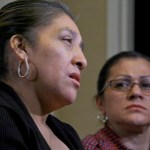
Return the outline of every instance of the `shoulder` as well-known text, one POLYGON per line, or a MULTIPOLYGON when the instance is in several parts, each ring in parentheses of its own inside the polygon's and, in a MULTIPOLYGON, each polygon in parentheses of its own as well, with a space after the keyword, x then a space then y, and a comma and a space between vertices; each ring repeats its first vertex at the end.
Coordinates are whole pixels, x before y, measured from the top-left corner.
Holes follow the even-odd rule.
MULTIPOLYGON (((26 124, 33 124, 33 122, 29 113, 25 106, 15 91, 10 87, 4 84, 2 89, 2 83, 0 83, 0 121, 1 119, 0 123, 1 125, 5 123, 9 125, 10 124, 14 124, 14 127, 18 127, 22 126, 22 129, 25 126, 29 126, 26 124)), ((11 129, 13 127, 12 125, 11 129)))
POLYGON ((87 135, 82 141, 83 145, 85 149, 86 150, 95 150, 96 146, 97 148, 98 143, 97 138, 96 140, 95 134, 93 135, 87 135))
MULTIPOLYGON (((24 124, 20 124, 19 119, 17 123, 15 120, 15 118, 18 118, 14 115, 12 114, 14 113, 5 107, 0 106, 0 144, 1 142, 0 147, 1 150, 1 147, 7 147, 11 147, 12 149, 13 145, 11 145, 11 142, 14 141, 13 143, 21 146, 19 147, 23 149, 23 146, 25 149, 26 145, 24 141, 24 137, 28 134, 27 133, 22 125, 24 124), (7 143, 5 142, 6 140, 7 142, 7 143), (21 129, 22 127, 22 131, 21 129)), ((15 145, 14 146, 15 147, 15 145)))
POLYGON ((25 150, 34 149, 38 150, 45 149, 45 150, 49 149, 45 143, 45 142, 39 131, 35 125, 30 119, 27 119, 27 117, 28 116, 22 116, 18 113, 7 107, 1 106, 0 107, 0 150, 2 149, 19 150, 25 150))
POLYGON ((28 117, 23 116, 9 108, 8 107, 0 106, 0 134, 4 132, 6 133, 4 134, 8 134, 11 135, 11 134, 17 137, 17 136, 21 136, 21 134, 24 138, 25 136, 25 135, 29 134, 31 130, 30 131, 31 126, 28 120, 26 118, 28 117))
POLYGON ((120 141, 120 139, 109 127, 105 126, 105 127, 101 129, 97 132, 95 134, 86 136, 83 140, 83 144, 85 148, 85 150, 93 150, 108 149, 118 149, 118 147, 124 147, 121 149, 125 149, 127 148, 123 148, 125 147, 121 145, 119 141, 120 141))
POLYGON ((101 143, 103 143, 105 138, 104 129, 106 128, 101 128, 103 129, 99 129, 95 134, 91 134, 84 137, 86 138, 83 138, 82 142, 85 149, 86 150, 100 150, 101 147, 101 143))

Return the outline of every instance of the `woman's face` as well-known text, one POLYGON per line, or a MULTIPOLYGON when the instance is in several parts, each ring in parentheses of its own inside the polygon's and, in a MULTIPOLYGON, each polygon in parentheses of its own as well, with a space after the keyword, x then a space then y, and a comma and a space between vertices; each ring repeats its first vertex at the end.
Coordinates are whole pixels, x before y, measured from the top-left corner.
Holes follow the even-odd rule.
MULTIPOLYGON (((104 102, 100 103, 97 103, 101 111, 108 116, 110 125, 111 126, 115 125, 113 124, 120 125, 126 125, 130 127, 133 125, 140 126, 150 124, 150 93, 147 94, 142 91, 137 83, 139 83, 139 79, 143 76, 150 76, 150 63, 146 61, 143 59, 122 59, 116 64, 111 68, 109 77, 107 80, 107 82, 118 79, 124 79, 125 83, 128 82, 128 79, 133 81, 136 84, 133 84, 129 90, 125 92, 121 91, 112 90, 110 87, 107 87, 101 100, 104 102)), ((120 84, 118 84, 118 88, 120 88, 120 84)), ((148 82, 144 83, 145 86, 148 82)), ((124 84, 125 87, 128 84, 124 84)))
POLYGON ((80 85, 81 74, 81 70, 85 68, 87 64, 87 62, 82 50, 83 50, 83 45, 81 36, 77 26, 67 15, 62 15, 55 19, 54 19, 52 24, 41 29, 38 32, 37 38, 35 46, 31 49, 30 56, 30 60, 34 67, 36 71, 36 80, 34 81, 35 93, 38 99, 46 106, 51 107, 51 110, 54 110, 74 102, 76 97, 77 91, 79 89, 80 85))

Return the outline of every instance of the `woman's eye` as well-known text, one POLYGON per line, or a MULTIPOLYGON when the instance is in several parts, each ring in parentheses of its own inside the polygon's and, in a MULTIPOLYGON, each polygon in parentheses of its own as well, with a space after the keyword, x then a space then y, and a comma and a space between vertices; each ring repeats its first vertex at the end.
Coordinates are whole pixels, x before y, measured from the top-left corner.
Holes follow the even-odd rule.
POLYGON ((66 41, 70 43, 72 43, 72 39, 63 39, 66 41))
POLYGON ((72 38, 68 37, 66 37, 62 38, 63 41, 69 44, 73 43, 72 42, 72 38))
POLYGON ((144 82, 143 83, 142 82, 140 86, 142 86, 140 87, 147 89, 145 88, 150 89, 150 82, 144 82))
POLYGON ((131 82, 125 81, 113 81, 113 87, 119 89, 120 88, 124 88, 129 87, 130 83, 131 82))
POLYGON ((115 85, 118 87, 125 87, 129 85, 127 82, 119 82, 115 85))

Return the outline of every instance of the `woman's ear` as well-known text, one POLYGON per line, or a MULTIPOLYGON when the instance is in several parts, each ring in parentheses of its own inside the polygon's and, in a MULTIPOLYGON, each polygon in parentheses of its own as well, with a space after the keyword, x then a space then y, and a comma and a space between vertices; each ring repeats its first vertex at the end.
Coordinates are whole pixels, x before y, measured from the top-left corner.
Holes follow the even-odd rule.
POLYGON ((96 98, 96 103, 100 111, 104 116, 105 113, 105 105, 104 98, 101 96, 100 96, 96 98))
POLYGON ((23 36, 19 35, 13 35, 10 40, 10 48, 12 49, 19 59, 24 60, 25 58, 26 56, 27 58, 26 51, 26 44, 25 46, 26 42, 24 41, 26 41, 23 36))

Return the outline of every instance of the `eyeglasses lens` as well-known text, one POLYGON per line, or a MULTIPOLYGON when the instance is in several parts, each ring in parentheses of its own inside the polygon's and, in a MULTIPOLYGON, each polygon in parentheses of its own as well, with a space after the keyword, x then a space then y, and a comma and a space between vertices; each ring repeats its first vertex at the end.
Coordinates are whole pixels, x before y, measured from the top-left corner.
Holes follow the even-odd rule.
POLYGON ((148 93, 150 94, 150 77, 143 77, 145 78, 140 78, 139 82, 137 83, 132 81, 132 79, 119 79, 113 80, 109 82, 109 86, 110 86, 112 90, 119 91, 123 91, 121 92, 128 91, 133 87, 134 83, 135 84, 139 85, 140 88, 143 92, 148 93))

